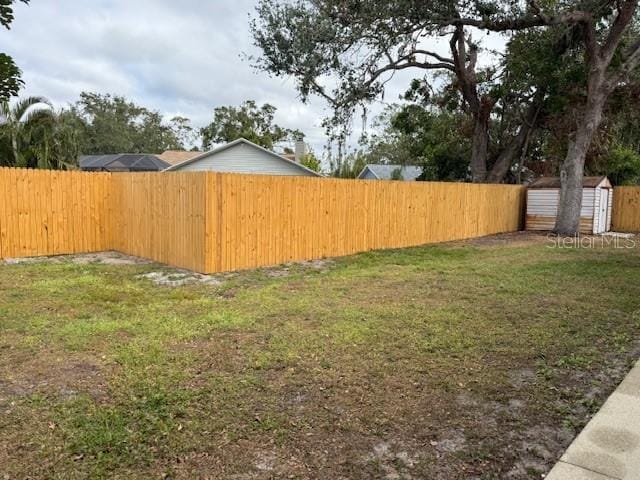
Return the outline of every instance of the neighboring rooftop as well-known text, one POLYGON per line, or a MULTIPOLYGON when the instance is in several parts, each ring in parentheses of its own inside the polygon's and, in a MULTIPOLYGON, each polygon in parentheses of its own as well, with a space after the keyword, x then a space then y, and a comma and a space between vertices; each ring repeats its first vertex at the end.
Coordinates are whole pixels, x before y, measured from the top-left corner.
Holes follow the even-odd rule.
POLYGON ((188 170, 193 171, 211 171, 252 174, 312 176, 321 177, 322 175, 294 161, 243 138, 240 138, 207 152, 202 153, 188 160, 171 166, 168 171, 188 170))
POLYGON ((362 179, 370 179, 391 180, 395 171, 399 170, 403 181, 415 181, 422 173, 422 168, 417 166, 411 166, 380 164, 367 164, 357 178, 362 179))
POLYGON ((171 165, 175 165, 191 159, 196 157, 202 154, 204 152, 196 151, 173 150, 169 150, 155 156, 163 161, 168 163, 171 165))
POLYGON ((162 171, 170 166, 170 164, 158 158, 154 155, 146 154, 110 154, 108 155, 89 155, 81 156, 79 162, 81 170, 86 171, 127 172, 162 171))

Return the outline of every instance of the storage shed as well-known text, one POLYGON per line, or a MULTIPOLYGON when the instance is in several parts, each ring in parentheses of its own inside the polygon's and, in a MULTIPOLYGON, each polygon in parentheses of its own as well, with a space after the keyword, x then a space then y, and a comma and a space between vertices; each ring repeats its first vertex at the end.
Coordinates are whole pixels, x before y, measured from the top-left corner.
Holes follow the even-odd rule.
MULTIPOLYGON (((611 227, 613 196, 612 185, 606 176, 584 177, 583 182, 582 207, 580 217, 580 232, 588 234, 599 234, 609 231, 611 227)), ((527 192, 526 230, 550 230, 554 228, 558 209, 560 190, 560 177, 541 177, 530 185, 527 192)))

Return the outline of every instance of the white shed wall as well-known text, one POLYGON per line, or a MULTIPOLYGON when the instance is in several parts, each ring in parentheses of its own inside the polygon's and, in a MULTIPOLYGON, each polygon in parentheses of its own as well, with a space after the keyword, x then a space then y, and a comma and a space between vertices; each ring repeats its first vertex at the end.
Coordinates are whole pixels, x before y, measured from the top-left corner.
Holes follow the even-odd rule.
POLYGON ((601 192, 601 188, 596 186, 595 190, 594 207, 594 214, 593 233, 600 232, 600 213, 599 215, 600 210, 601 192))
MULTIPOLYGON (((557 213, 559 200, 559 189, 532 189, 527 191, 527 215, 548 216, 556 217, 557 213)), ((595 194, 595 188, 583 188, 581 217, 588 217, 593 218, 594 214, 595 194)))
MULTIPOLYGON (((527 230, 549 230, 553 228, 557 214, 559 199, 559 189, 532 189, 527 191, 527 230)), ((612 221, 613 189, 608 189, 608 199, 606 225, 605 229, 600 228, 599 222, 600 218, 599 213, 600 209, 601 193, 602 187, 583 189, 580 229, 584 233, 592 233, 610 230, 612 221)))

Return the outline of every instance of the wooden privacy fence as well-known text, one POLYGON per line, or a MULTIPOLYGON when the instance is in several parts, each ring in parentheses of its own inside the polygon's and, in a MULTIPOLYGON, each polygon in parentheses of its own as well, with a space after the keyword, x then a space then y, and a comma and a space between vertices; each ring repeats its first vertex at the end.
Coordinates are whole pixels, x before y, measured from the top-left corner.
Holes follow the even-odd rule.
POLYGON ((410 182, 364 181, 299 177, 284 177, 211 174, 208 178, 208 240, 207 271, 222 271, 276 264, 288 261, 338 256, 375 249, 409 246, 518 230, 523 207, 524 189, 518 186, 410 182))
POLYGON ((19 257, 98 251, 112 248, 109 226, 109 201, 111 185, 111 176, 107 173, 90 174, 79 172, 72 172, 0 168, 0 258, 19 257))
POLYGON ((632 186, 614 187, 613 194, 612 227, 613 231, 628 232, 640 232, 640 187, 632 186))
POLYGON ((411 246, 520 230, 525 188, 520 186, 449 183, 368 181, 320 178, 225 174, 208 172, 134 173, 91 173, 9 169, 0 169, 0 258, 98 251, 111 249, 206 273, 219 272, 348 254, 375 249, 411 246))

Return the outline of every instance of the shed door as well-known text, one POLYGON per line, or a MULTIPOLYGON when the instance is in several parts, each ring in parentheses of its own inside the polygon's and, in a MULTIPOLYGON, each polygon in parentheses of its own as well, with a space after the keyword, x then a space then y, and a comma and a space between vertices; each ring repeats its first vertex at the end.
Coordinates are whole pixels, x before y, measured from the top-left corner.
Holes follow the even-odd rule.
POLYGON ((603 233, 607 231, 608 219, 607 217, 608 211, 609 190, 605 188, 600 188, 600 198, 598 216, 598 231, 594 233, 603 233))

